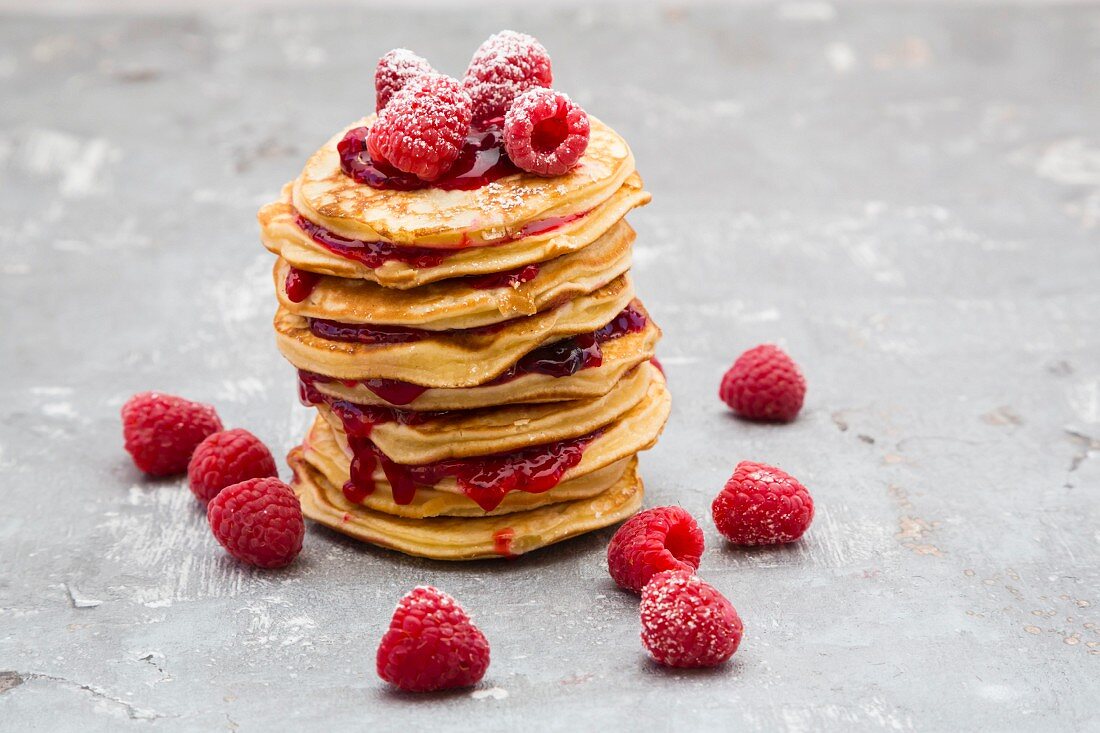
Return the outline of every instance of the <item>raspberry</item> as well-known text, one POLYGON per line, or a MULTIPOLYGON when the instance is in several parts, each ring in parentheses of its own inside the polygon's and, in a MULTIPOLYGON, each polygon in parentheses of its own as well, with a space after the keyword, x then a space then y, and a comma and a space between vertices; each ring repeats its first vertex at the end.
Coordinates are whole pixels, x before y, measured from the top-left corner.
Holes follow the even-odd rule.
POLYGON ((720 398, 738 415, 751 420, 788 422, 796 417, 802 406, 806 390, 805 380, 799 368, 788 355, 774 345, 764 344, 743 352, 722 378, 719 393, 720 398))
POLYGON ((471 686, 482 678, 490 662, 490 650, 486 638, 452 597, 432 587, 421 586, 414 589, 402 598, 395 611, 388 630, 382 638, 377 654, 377 673, 384 680, 406 691, 419 692, 471 686))
POLYGON ((277 477, 277 468, 271 452, 256 436, 246 430, 236 429, 214 433, 208 437, 194 450, 188 469, 190 488, 197 498, 205 504, 226 487, 253 478, 277 477))
POLYGON ((223 489, 210 502, 207 509, 207 517, 215 537, 232 556, 246 563, 265 568, 278 568, 290 564, 300 552, 304 534, 304 523, 299 501, 289 486, 278 479, 269 477, 250 479, 223 489))
POLYGON ((136 394, 126 402, 121 411, 125 448, 139 469, 152 476, 165 476, 180 473, 186 470, 193 451, 205 437, 222 429, 222 423, 213 407, 174 396, 155 392, 136 394))
POLYGON ((735 545, 763 545, 789 542, 799 539, 811 524, 814 513, 813 500, 804 486, 782 470, 760 463, 743 461, 737 465, 733 474, 712 504, 712 515, 718 530, 735 545))
POLYGON ((465 142, 471 121, 469 98, 455 79, 439 74, 426 74, 411 79, 392 98, 371 127, 367 137, 367 146, 373 160, 382 160, 398 170, 415 175, 425 181, 431 181, 441 176, 454 164, 465 142))
POLYGON ((704 537, 695 519, 684 509, 674 506, 649 509, 637 514, 621 526, 612 538, 606 551, 610 575, 620 587, 638 593, 654 575, 662 571, 677 570, 693 572, 698 568, 704 548, 704 537))
POLYGON ((562 175, 577 164, 587 148, 590 131, 588 116, 581 107, 573 102, 563 93, 537 88, 526 92, 516 99, 505 117, 504 130, 505 149, 514 164, 526 171, 544 176, 562 175))
POLYGON ((735 653, 743 635, 743 624, 734 607, 719 591, 688 571, 670 571, 656 575, 643 589, 640 607, 642 644, 659 664, 675 667, 710 667, 723 663, 735 653))
POLYGON ((386 107, 393 95, 403 87, 412 78, 425 74, 435 73, 428 61, 407 49, 399 48, 388 52, 379 59, 375 72, 376 110, 379 112, 386 107))
POLYGON ((552 85, 552 73, 551 62, 548 52, 534 37, 506 29, 490 37, 475 51, 464 77, 463 86, 469 94, 473 104, 473 115, 475 120, 481 122, 504 116, 517 96, 530 89, 538 87, 547 88, 552 85))

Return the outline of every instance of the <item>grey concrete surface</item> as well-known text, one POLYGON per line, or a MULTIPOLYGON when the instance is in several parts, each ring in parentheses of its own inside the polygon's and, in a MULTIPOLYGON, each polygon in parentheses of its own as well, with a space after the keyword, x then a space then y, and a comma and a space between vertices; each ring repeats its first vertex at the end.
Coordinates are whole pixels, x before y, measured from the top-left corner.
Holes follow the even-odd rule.
POLYGON ((298 8, 190 11, 34 16, 9 11, 0 22, 0 279, 3 324, 0 357, 0 729, 7 730, 876 730, 1100 730, 1100 499, 1100 6, 767 3, 725 8, 671 3, 603 8, 298 8), (648 664, 638 641, 637 601, 612 587, 602 558, 609 530, 512 562, 446 565, 373 550, 313 526, 298 564, 284 572, 250 572, 225 558, 181 481, 146 482, 123 455, 117 409, 131 393, 152 387, 215 403, 228 424, 250 428, 282 453, 302 434, 309 414, 295 402, 293 376, 272 345, 270 258, 258 245, 253 213, 333 130, 372 107, 372 62, 389 47, 408 45, 455 74, 482 37, 505 26, 536 33, 553 53, 558 85, 631 140, 655 202, 635 214, 637 287, 666 333, 659 353, 668 371, 676 407, 661 444, 643 458, 649 505, 679 503, 700 517, 709 542, 700 573, 730 596, 748 626, 743 646, 727 669, 672 673, 648 664), (398 596, 417 583, 434 583, 458 597, 492 641, 493 665, 477 690, 415 698, 389 692, 373 674, 373 652, 398 596), (709 502, 739 459, 770 461, 803 479, 819 510, 809 536, 793 547, 747 552, 724 547, 708 518, 709 502), (806 368, 808 406, 795 424, 773 428, 734 421, 715 398, 719 376, 740 350, 766 340, 782 343, 806 368))

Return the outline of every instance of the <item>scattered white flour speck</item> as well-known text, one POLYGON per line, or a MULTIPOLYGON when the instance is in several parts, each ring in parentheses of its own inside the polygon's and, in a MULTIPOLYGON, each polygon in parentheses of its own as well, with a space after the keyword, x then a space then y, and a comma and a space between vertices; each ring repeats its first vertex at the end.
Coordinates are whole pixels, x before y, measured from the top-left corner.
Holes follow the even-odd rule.
POLYGON ((505 689, 498 687, 493 687, 489 688, 475 690, 470 693, 471 698, 478 700, 488 699, 501 700, 508 698, 509 694, 505 689))

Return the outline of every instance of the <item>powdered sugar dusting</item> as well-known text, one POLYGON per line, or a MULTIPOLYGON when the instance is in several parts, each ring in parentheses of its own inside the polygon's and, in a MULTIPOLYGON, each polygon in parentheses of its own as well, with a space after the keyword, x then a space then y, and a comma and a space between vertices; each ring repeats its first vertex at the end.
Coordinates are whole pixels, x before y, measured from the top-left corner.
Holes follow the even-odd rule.
POLYGON ((642 642, 659 663, 677 667, 693 667, 714 666, 727 660, 737 650, 743 631, 742 623, 733 607, 723 595, 693 574, 682 571, 672 571, 656 575, 643 591, 640 610, 642 626, 642 642))

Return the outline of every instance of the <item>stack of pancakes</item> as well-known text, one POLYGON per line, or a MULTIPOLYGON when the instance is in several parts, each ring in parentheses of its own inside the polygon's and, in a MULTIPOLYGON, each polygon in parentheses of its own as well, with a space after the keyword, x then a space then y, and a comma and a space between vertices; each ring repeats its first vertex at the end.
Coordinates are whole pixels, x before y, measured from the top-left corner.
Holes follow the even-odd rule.
POLYGON ((274 324, 281 353, 299 370, 300 397, 319 412, 303 442, 288 456, 305 515, 355 538, 415 555, 448 560, 515 555, 620 521, 640 509, 643 491, 635 453, 654 445, 671 409, 663 375, 651 360, 660 332, 636 298, 629 272, 634 232, 622 217, 648 200, 628 146, 615 132, 592 117, 590 143, 580 163, 565 175, 543 178, 520 171, 458 191, 432 187, 397 191, 360 184, 342 172, 337 146, 346 129, 313 155, 298 178, 259 213, 263 244, 279 258, 273 271, 279 305, 274 324))

